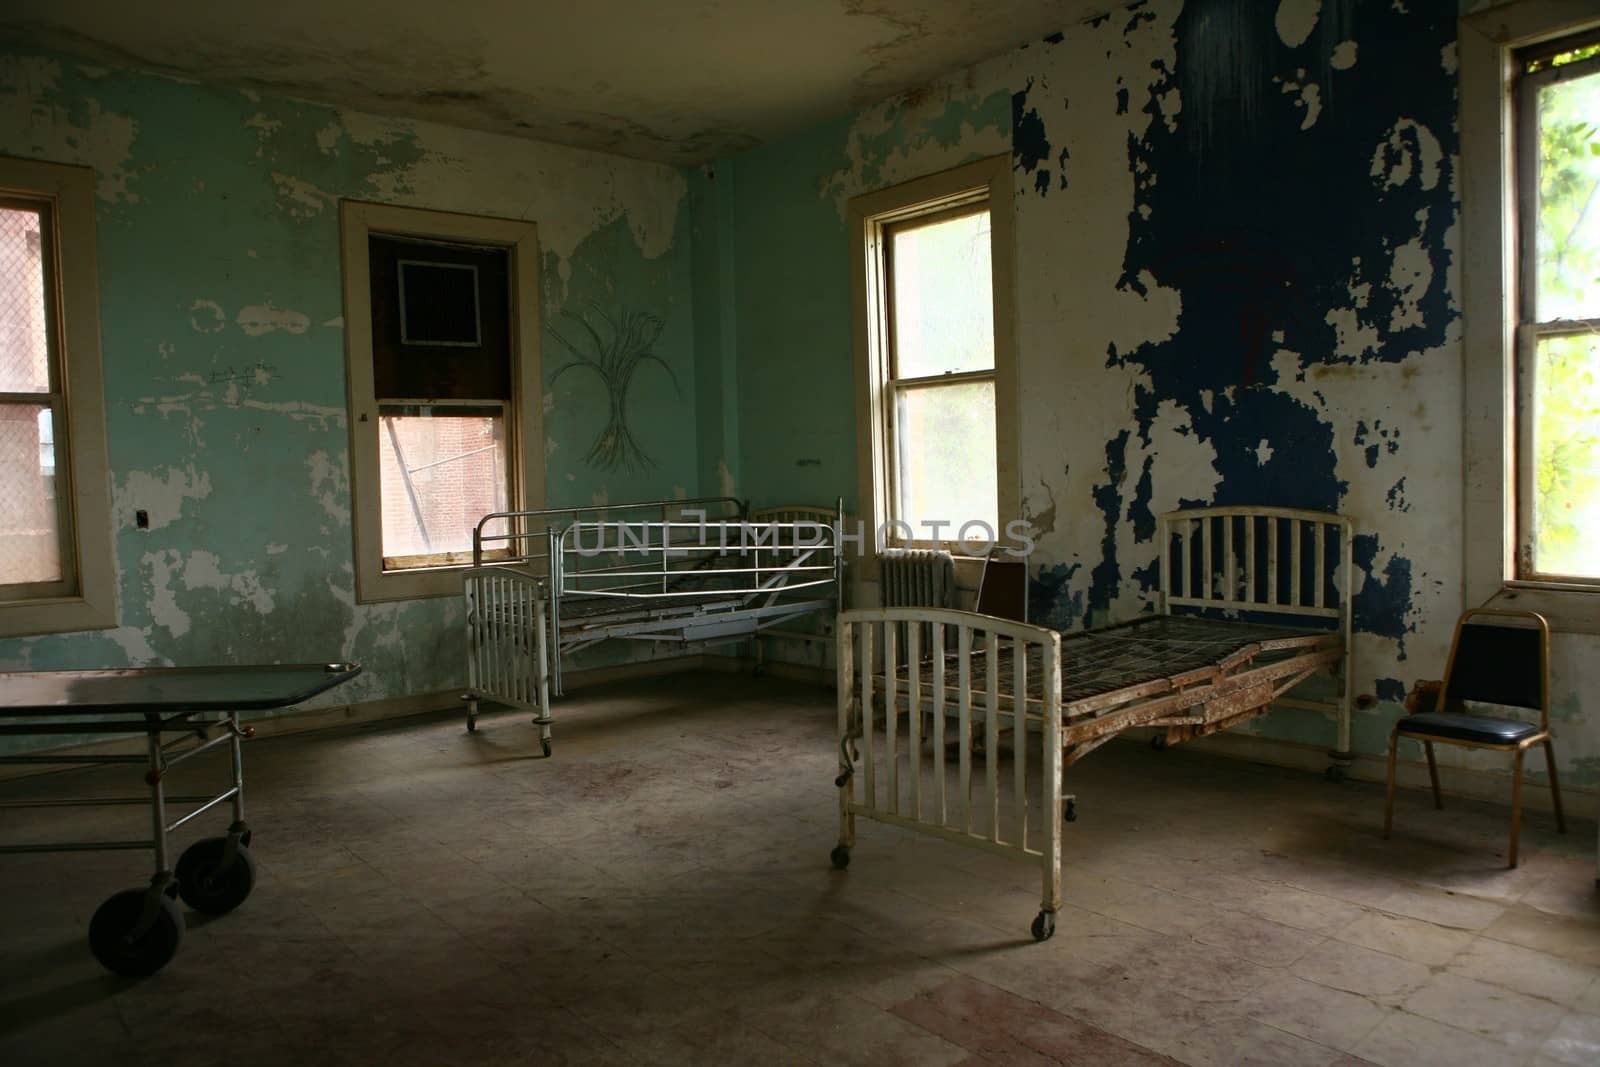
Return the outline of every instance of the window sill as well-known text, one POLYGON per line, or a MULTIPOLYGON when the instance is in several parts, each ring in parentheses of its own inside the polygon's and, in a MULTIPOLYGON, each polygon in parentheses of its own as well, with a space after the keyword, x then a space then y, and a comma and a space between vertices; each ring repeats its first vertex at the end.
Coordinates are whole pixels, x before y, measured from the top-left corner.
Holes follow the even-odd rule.
POLYGON ((1600 589, 1526 582, 1507 582, 1483 607, 1533 611, 1545 617, 1554 632, 1600 634, 1600 589))
POLYGON ((92 599, 80 597, 57 598, 23 601, 0 602, 0 637, 21 637, 109 629, 118 625, 115 608, 112 598, 92 599))
POLYGON ((463 592, 463 574, 472 566, 469 562, 458 565, 432 567, 380 572, 375 575, 357 575, 357 603, 371 603, 457 596, 463 592))

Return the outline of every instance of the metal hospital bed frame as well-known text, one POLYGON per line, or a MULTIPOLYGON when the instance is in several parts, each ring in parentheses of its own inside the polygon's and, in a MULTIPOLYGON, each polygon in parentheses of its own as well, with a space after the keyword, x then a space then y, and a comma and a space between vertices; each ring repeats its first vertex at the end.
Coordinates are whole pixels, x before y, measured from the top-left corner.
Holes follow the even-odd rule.
POLYGON ((1076 819, 1076 798, 1063 793, 1063 770, 1130 727, 1156 727, 1158 743, 1175 743, 1231 727, 1279 706, 1307 708, 1334 716, 1338 739, 1328 777, 1338 781, 1350 760, 1351 524, 1344 516, 1267 507, 1211 507, 1168 513, 1159 522, 1161 586, 1157 612, 1127 623, 1070 634, 969 612, 910 608, 852 610, 840 615, 837 647, 840 837, 831 859, 838 870, 848 866, 858 815, 1041 865, 1043 900, 1031 931, 1039 941, 1052 936, 1060 907, 1063 822, 1076 819), (1314 700, 1287 696, 1298 684, 1323 671, 1336 675, 1336 696, 1314 700), (1009 739, 1009 769, 1002 770, 1001 738, 1009 739), (1267 625, 1262 618, 1294 620, 1303 626, 1267 625))
POLYGON ((623 639, 668 644, 685 651, 764 636, 801 636, 779 626, 804 616, 838 611, 844 561, 833 519, 840 511, 794 505, 748 513, 738 499, 721 497, 574 508, 495 513, 482 518, 474 532, 474 561, 464 577, 468 640, 467 728, 475 731, 479 701, 491 700, 534 712, 544 755, 551 754, 551 695, 563 696, 562 657, 603 641, 623 639))
POLYGON ((362 672, 356 664, 296 664, 0 673, 0 736, 144 734, 146 755, 94 754, 70 751, 0 756, 0 763, 15 765, 144 765, 148 797, 93 797, 0 801, 6 810, 150 804, 149 838, 0 844, 0 853, 153 849, 155 871, 148 887, 117 892, 98 907, 88 927, 91 950, 107 969, 132 978, 153 974, 174 957, 186 926, 174 895, 199 912, 221 915, 242 903, 255 884, 255 862, 248 849, 252 833, 244 819, 241 741, 254 733, 239 722, 239 712, 289 707, 341 684, 362 672), (231 785, 216 794, 169 795, 164 787, 167 774, 179 764, 224 744, 231 754, 231 785), (184 851, 175 867, 169 863, 169 834, 226 801, 234 815, 225 837, 202 838, 184 851), (169 822, 167 804, 196 805, 169 822))

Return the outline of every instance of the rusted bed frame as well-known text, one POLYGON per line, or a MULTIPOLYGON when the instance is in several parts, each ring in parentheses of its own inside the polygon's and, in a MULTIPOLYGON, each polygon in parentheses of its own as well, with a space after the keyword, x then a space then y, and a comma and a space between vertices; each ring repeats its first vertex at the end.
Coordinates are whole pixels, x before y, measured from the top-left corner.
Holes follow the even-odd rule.
POLYGON ((836 868, 848 866, 858 815, 1041 865, 1043 881, 1041 909, 1031 928, 1040 941, 1052 935, 1060 905, 1063 822, 1075 818, 1075 798, 1063 793, 1063 770, 1130 727, 1157 727, 1159 740, 1175 743, 1223 730, 1283 705, 1320 710, 1336 718, 1338 738, 1329 777, 1339 778, 1350 757, 1351 528, 1348 519, 1334 514, 1277 508, 1215 507, 1167 513, 1159 522, 1161 590, 1156 613, 1120 625, 1063 635, 1053 630, 969 612, 910 608, 853 610, 840 615, 837 647, 840 837, 832 857, 836 868), (1337 673, 1337 696, 1319 699, 1291 698, 1289 692, 1319 671, 1337 673), (1282 617, 1316 624, 1308 629, 1274 624, 1282 617))

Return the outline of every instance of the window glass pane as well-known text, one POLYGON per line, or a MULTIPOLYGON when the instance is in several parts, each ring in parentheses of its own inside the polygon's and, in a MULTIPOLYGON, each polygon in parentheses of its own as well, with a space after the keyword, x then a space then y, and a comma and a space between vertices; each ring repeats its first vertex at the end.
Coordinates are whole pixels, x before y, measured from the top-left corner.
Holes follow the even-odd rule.
POLYGON ((1537 273, 1536 314, 1537 320, 1600 318, 1600 71, 1541 87, 1538 98, 1539 148, 1539 208, 1537 224, 1537 273))
POLYGON ((0 404, 0 584, 51 582, 62 580, 52 419, 49 407, 32 404, 0 404))
POLYGON ((506 510, 507 482, 504 419, 502 408, 387 408, 380 409, 380 488, 382 508, 382 554, 385 558, 440 555, 471 552, 473 529, 485 513, 506 510))
POLYGON ((1533 568, 1538 574, 1600 578, 1600 382, 1600 334, 1541 338, 1536 351, 1533 424, 1533 568))
POLYGON ((42 213, 35 209, 0 207, 0 392, 48 392, 50 380, 44 266, 42 255, 42 213))
POLYGON ((995 425, 995 389, 993 381, 973 381, 902 389, 896 394, 897 519, 910 523, 918 540, 932 537, 924 521, 946 523, 938 538, 952 540, 963 523, 982 520, 994 531, 998 514, 995 425))
POLYGON ((893 377, 905 378, 994 368, 994 343, 989 211, 892 231, 892 306, 895 367, 893 377))

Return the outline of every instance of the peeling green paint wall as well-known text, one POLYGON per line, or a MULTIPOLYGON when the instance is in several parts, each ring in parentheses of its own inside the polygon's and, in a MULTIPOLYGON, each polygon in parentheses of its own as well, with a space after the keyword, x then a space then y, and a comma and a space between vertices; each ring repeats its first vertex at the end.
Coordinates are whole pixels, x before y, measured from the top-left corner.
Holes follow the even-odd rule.
MULTIPOLYGON (((648 311, 666 322, 655 351, 672 370, 642 369, 629 398, 630 426, 654 465, 631 471, 598 472, 583 457, 605 421, 607 399, 598 381, 571 373, 545 389, 547 490, 552 505, 698 494, 705 488, 696 458, 698 369, 695 357, 687 178, 674 168, 432 125, 379 118, 148 75, 83 66, 65 57, 0 51, 0 154, 96 167, 103 349, 121 625, 108 631, 0 641, 0 663, 13 669, 350 659, 364 663, 366 674, 327 699, 341 703, 452 690, 464 684, 464 636, 459 597, 358 606, 353 589, 338 203, 344 197, 535 220, 540 230, 543 317, 592 308, 648 311), (134 511, 149 512, 150 529, 135 529, 134 511)), ((570 357, 546 337, 542 343, 545 381, 570 357)))
POLYGON ((828 503, 841 494, 852 509, 856 504, 856 394, 851 285, 845 211, 849 198, 863 192, 1009 150, 1010 97, 1007 92, 971 93, 965 87, 945 86, 925 96, 893 100, 850 120, 825 125, 717 164, 717 181, 732 184, 733 206, 724 224, 732 227, 736 271, 731 309, 738 355, 739 483, 757 504, 828 503))

